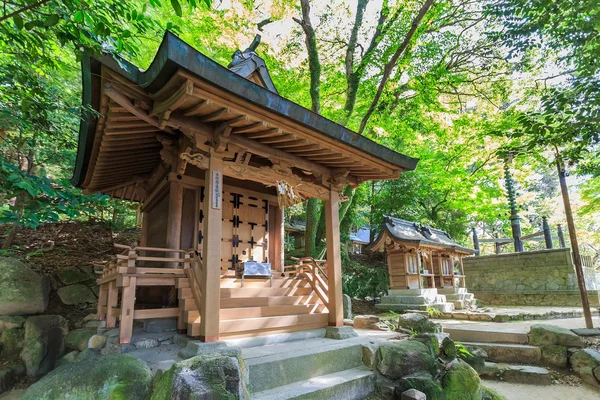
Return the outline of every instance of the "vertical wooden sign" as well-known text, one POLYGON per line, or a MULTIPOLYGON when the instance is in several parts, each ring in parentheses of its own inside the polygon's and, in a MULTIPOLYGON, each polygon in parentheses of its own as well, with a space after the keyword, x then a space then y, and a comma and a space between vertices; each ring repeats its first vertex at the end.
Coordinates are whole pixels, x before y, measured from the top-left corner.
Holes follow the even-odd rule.
POLYGON ((213 181, 211 197, 212 199, 211 205, 213 209, 221 209, 222 205, 222 173, 219 171, 212 171, 212 183, 213 181))

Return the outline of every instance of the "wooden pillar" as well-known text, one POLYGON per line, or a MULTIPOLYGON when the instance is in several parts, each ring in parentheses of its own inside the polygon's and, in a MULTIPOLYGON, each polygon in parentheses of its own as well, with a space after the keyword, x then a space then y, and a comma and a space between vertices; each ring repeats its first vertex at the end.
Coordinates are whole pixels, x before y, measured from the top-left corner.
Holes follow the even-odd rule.
POLYGON ((147 246, 147 238, 149 226, 149 216, 148 212, 142 212, 141 223, 141 231, 140 242, 140 246, 145 247, 147 246))
POLYGON ((200 283, 203 297, 200 324, 200 339, 205 342, 219 341, 219 328, 221 260, 222 214, 223 166, 223 160, 211 153, 208 168, 205 172, 205 198, 203 204, 203 247, 202 251, 203 265, 200 283))
POLYGON ((119 335, 121 344, 127 344, 131 342, 135 304, 136 280, 137 278, 134 276, 129 278, 129 285, 123 287, 122 291, 121 308, 119 335))
POLYGON ((329 326, 343 326, 342 280, 341 261, 341 251, 339 223, 339 193, 330 189, 329 197, 325 202, 326 235, 327 255, 328 277, 329 291, 328 295, 329 305, 329 326))
POLYGON ((113 313, 113 309, 118 306, 118 289, 115 280, 108 282, 107 304, 106 313, 106 328, 114 328, 116 324, 116 319, 113 313))
MULTIPOLYGON (((180 249, 182 216, 183 194, 183 186, 177 181, 170 182, 168 211, 167 232, 167 247, 171 249, 180 249)), ((169 263, 169 268, 178 268, 178 263, 169 263)), ((169 257, 176 258, 180 257, 179 253, 171 253, 169 257)))
POLYGON ((281 274, 284 274, 285 260, 285 247, 284 208, 280 207, 275 207, 274 220, 274 232, 273 245, 275 249, 274 253, 275 255, 273 262, 279 264, 281 274))

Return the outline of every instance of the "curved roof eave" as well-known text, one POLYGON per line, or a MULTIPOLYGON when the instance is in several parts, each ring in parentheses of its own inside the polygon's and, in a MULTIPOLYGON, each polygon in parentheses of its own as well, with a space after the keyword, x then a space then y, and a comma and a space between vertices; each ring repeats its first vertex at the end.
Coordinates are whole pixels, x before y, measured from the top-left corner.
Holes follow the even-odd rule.
MULTIPOLYGON (((172 33, 167 31, 164 36, 154 59, 146 71, 142 71, 130 62, 107 55, 99 57, 85 57, 82 61, 83 107, 94 106, 93 94, 99 91, 99 79, 94 79, 92 72, 95 62, 106 66, 152 93, 157 92, 178 69, 183 69, 236 95, 244 98, 259 106, 266 108, 291 120, 380 159, 403 170, 414 170, 419 160, 396 152, 293 102, 234 73, 196 50, 172 33)), ((86 162, 93 139, 87 136, 95 133, 95 126, 88 112, 82 119, 80 125, 78 151, 76 164, 71 182, 76 186, 81 185, 85 176, 86 162)))

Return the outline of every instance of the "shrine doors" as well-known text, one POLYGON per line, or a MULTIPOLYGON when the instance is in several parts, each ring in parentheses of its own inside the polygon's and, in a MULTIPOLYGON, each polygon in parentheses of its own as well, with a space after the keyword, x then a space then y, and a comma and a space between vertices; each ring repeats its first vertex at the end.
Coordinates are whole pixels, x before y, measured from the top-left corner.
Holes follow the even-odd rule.
MULTIPOLYGON (((221 266, 222 275, 227 274, 228 270, 234 269, 237 262, 248 261, 268 262, 268 226, 269 204, 266 198, 261 197, 259 193, 253 194, 244 194, 236 193, 234 188, 226 188, 223 193, 222 217, 221 266)), ((199 201, 198 248, 202 249, 202 238, 206 233, 202 232, 203 228, 203 217, 204 187, 200 187, 199 201)))

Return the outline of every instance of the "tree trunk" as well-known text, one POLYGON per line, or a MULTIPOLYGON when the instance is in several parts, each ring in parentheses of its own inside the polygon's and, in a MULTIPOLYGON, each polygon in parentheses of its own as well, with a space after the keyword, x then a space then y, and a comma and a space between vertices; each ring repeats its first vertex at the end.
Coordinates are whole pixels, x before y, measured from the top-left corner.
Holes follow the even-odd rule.
POLYGON ((305 245, 304 256, 316 256, 316 247, 317 229, 319 218, 319 214, 323 214, 319 212, 320 207, 319 200, 315 198, 309 198, 307 202, 306 217, 305 245))

